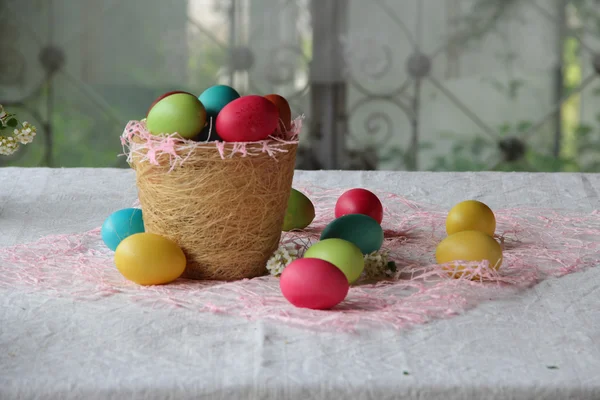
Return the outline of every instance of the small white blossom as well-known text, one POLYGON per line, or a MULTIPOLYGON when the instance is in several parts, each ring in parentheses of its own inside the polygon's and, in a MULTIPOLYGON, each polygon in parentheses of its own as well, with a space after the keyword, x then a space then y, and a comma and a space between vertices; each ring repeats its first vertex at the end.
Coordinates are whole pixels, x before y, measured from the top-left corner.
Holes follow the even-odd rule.
POLYGON ((276 276, 280 276, 284 269, 292 262, 297 259, 299 254, 298 250, 295 245, 283 245, 278 248, 267 262, 267 268, 271 275, 276 276))
MULTIPOLYGON (((25 145, 32 142, 37 132, 36 127, 27 122, 23 122, 21 128, 15 128, 13 131, 11 136, 0 136, 0 155, 10 155, 16 152, 21 144, 25 145)), ((0 105, 0 126, 3 132, 8 126, 8 121, 12 125, 18 125, 18 121, 15 116, 15 115, 7 113, 4 109, 2 105, 0 105)))
POLYGON ((19 146, 19 143, 14 140, 14 138, 10 137, 3 137, 1 138, 0 139, 0 155, 10 155, 14 153, 15 153, 19 146))
POLYGON ((27 122, 23 122, 22 124, 23 128, 14 130, 14 135, 20 143, 25 144, 31 143, 36 135, 36 128, 27 122))
POLYGON ((363 275, 364 279, 374 279, 381 278, 385 276, 392 276, 395 272, 395 265, 389 261, 388 252, 386 251, 377 251, 370 254, 364 256, 365 261, 365 265, 363 275))

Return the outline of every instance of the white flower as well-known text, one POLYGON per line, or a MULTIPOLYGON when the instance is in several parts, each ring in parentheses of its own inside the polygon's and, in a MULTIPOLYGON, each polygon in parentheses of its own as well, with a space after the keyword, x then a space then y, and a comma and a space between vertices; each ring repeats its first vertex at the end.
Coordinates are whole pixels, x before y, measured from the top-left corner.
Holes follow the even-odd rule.
POLYGON ((23 122, 22 124, 23 128, 14 130, 14 135, 20 143, 25 144, 31 143, 36 135, 36 128, 27 122, 23 122))
POLYGON ((389 261, 388 252, 384 250, 385 251, 378 251, 364 256, 365 261, 365 265, 363 273, 363 277, 366 279, 375 279, 393 275, 396 271, 395 270, 395 264, 389 261))
POLYGON ((290 244, 281 246, 276 250, 267 263, 267 268, 271 275, 276 276, 280 276, 284 269, 292 262, 297 259, 299 254, 298 250, 294 244, 290 244))
POLYGON ((19 142, 15 141, 13 137, 1 137, 0 140, 0 155, 10 155, 14 153, 15 153, 19 146, 19 142))

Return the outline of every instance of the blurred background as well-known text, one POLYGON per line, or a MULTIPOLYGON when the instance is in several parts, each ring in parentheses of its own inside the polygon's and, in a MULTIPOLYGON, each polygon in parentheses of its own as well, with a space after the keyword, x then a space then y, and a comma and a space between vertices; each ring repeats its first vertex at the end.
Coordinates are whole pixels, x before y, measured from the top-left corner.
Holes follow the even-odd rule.
POLYGON ((519 171, 600 171, 600 0, 90 0, 0 0, 0 105, 38 127, 37 139, 11 156, 0 158, 0 165, 66 167, 127 167, 118 138, 128 120, 142 118, 155 97, 169 90, 184 90, 199 94, 206 88, 218 83, 232 85, 243 94, 279 93, 288 99, 295 114, 305 116, 298 169, 363 169, 462 171, 498 170, 519 171))

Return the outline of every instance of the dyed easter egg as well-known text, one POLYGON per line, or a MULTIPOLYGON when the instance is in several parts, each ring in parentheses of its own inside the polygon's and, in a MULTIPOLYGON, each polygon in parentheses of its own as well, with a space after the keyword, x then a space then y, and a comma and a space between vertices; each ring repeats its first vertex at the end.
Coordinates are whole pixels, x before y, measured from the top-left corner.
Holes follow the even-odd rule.
POLYGON ((264 97, 273 103, 278 108, 279 114, 279 129, 281 133, 287 132, 291 130, 291 118, 292 118, 290 105, 287 100, 283 97, 277 94, 269 94, 264 97))
POLYGON ((154 106, 159 101, 166 97, 174 94, 183 93, 190 94, 190 95, 192 94, 184 91, 171 91, 166 93, 165 93, 155 99, 148 109, 147 115, 154 106))
POLYGON ((141 285, 155 285, 168 283, 180 277, 184 271, 186 266, 186 258, 183 252, 175 242, 156 234, 148 233, 140 233, 128 237, 121 242, 117 248, 115 254, 115 264, 120 273, 127 279, 141 285))
POLYGON ((141 209, 133 208, 126 208, 112 213, 104 222, 101 228, 101 237, 106 246, 113 251, 115 251, 120 242, 126 238, 134 234, 141 233, 145 231, 141 209))
POLYGON ((252 95, 241 97, 231 102, 224 107, 218 115, 216 121, 216 125, 217 131, 223 140, 229 142, 250 142, 263 140, 275 132, 278 126, 279 114, 277 107, 271 102, 262 96, 252 95))
POLYGON ((236 90, 229 86, 225 85, 218 85, 207 88, 198 98, 204 106, 209 117, 216 117, 223 108, 232 101, 240 97, 240 95, 236 90))
POLYGON ((496 221, 493 211, 485 204, 475 200, 468 200, 457 204, 449 212, 446 219, 446 230, 449 235, 462 231, 474 230, 483 232, 490 236, 493 236, 496 228, 496 221))
POLYGON ((307 196, 297 190, 292 188, 288 202, 282 230, 285 231, 289 231, 295 229, 304 229, 312 222, 315 217, 315 212, 314 205, 307 196))
POLYGON ((284 269, 280 278, 280 288, 283 295, 288 301, 296 307, 323 310, 332 308, 344 300, 349 290, 349 284, 347 278, 341 270, 329 262, 320 259, 312 258, 302 258, 295 260, 284 269))
MULTIPOLYGON (((501 245, 495 239, 485 233, 478 231, 462 231, 450 235, 440 242, 436 249, 435 256, 438 264, 444 264, 456 261, 475 262, 488 261, 490 267, 497 270, 501 266, 503 258, 501 245)), ((453 270, 460 270, 465 268, 459 265, 458 267, 452 265, 447 268, 453 270)))
POLYGON ((350 284, 354 283, 360 276, 364 269, 364 258, 360 249, 352 243, 341 239, 333 238, 320 241, 312 245, 304 254, 304 258, 318 258, 330 262, 342 271, 350 284))
POLYGON ((154 135, 163 134, 171 134, 176 133, 185 138, 190 139, 199 134, 204 127, 206 122, 206 112, 201 102, 193 95, 186 93, 176 93, 163 98, 156 103, 150 110, 146 119, 146 124, 149 131, 154 135))
POLYGON ((349 214, 363 214, 369 216, 381 224, 383 217, 383 207, 381 202, 375 194, 368 190, 360 188, 356 188, 347 191, 340 196, 337 201, 335 207, 335 214, 336 218, 349 214))
POLYGON ((363 254, 369 254, 380 249, 384 240, 384 233, 382 228, 379 223, 371 217, 361 214, 348 214, 334 220, 323 229, 320 240, 335 238, 342 239, 352 243, 358 247, 363 254))

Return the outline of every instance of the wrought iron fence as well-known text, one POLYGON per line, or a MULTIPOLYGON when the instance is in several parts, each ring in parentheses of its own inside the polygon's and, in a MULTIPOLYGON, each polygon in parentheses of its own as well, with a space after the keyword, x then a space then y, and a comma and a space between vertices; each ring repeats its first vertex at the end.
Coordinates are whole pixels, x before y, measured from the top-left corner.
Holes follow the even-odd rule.
POLYGON ((117 0, 101 2, 90 0, 6 0, 0 4, 0 15, 7 23, 0 25, 0 103, 21 113, 38 125, 41 138, 9 158, 0 159, 1 165, 88 166, 125 166, 124 159, 114 157, 121 151, 117 136, 127 120, 141 116, 152 98, 167 90, 182 88, 196 92, 218 82, 234 85, 243 93, 279 93, 287 97, 296 113, 305 115, 304 139, 297 166, 304 169, 337 168, 345 169, 599 171, 600 127, 597 77, 600 73, 600 2, 596 0, 409 0, 405 1, 315 0, 188 0, 166 4, 158 0, 117 0))

